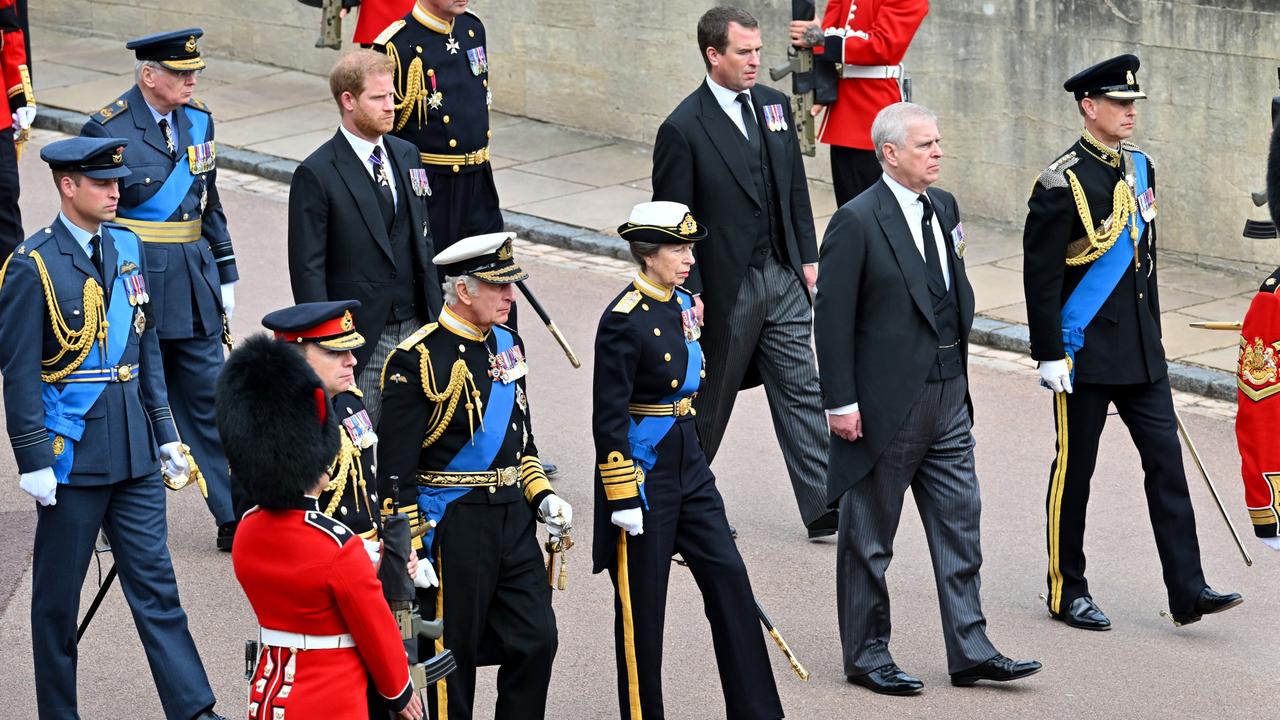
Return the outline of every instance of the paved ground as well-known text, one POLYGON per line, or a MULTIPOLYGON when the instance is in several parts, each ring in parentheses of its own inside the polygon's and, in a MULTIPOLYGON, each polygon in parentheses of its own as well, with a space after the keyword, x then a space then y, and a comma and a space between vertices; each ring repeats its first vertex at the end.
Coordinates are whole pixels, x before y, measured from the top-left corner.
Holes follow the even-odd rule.
MULTIPOLYGON (((492 114, 495 177, 504 210, 611 235, 635 203, 650 199, 650 147, 499 113, 492 114)), ((196 93, 215 113, 219 146, 240 148, 289 160, 301 160, 333 134, 338 118, 323 77, 213 57, 196 93)), ((1168 255, 1161 257, 1160 279, 1165 347, 1170 360, 1232 372, 1237 362, 1237 335, 1192 329, 1186 323, 1201 320, 1240 320, 1264 273, 1232 273, 1196 266, 1168 255)), ((34 43, 37 96, 43 105, 86 113, 95 112, 132 83, 133 58, 118 41, 77 36, 37 26, 34 43)), ((966 260, 975 291, 977 312, 998 321, 1026 323, 1021 274, 1021 217, 998 223, 967 218, 969 249, 966 260)), ((812 183, 811 193, 819 238, 836 207, 830 184, 812 183)), ((955 192, 964 208, 966 189, 962 179, 944 170, 941 185, 955 192)))
MULTIPOLYGON (((801 684, 777 653, 773 665, 788 717, 810 720, 838 717, 1088 717, 1109 718, 1206 717, 1274 718, 1276 673, 1280 652, 1273 637, 1280 606, 1280 556, 1245 537, 1258 562, 1245 568, 1197 476, 1191 478, 1207 575, 1216 588, 1244 591, 1248 599, 1240 609, 1178 631, 1157 615, 1166 605, 1142 494, 1139 462, 1122 428, 1114 422, 1104 438, 1091 511, 1088 544, 1094 593, 1117 625, 1109 634, 1084 633, 1049 621, 1037 596, 1044 586, 1043 499, 1053 443, 1049 396, 1036 387, 1029 364, 1017 355, 975 347, 971 384, 977 410, 978 469, 984 486, 984 604, 994 641, 1007 654, 1044 660, 1046 671, 1017 685, 956 689, 948 686, 936 602, 922 530, 909 499, 890 576, 895 624, 894 657, 929 685, 922 697, 886 699, 847 685, 842 677, 834 607, 834 544, 805 542, 761 392, 749 392, 740 403, 715 469, 757 593, 813 677, 801 684)), ((529 390, 537 411, 539 444, 562 468, 557 490, 577 507, 579 550, 571 552, 569 591, 555 595, 561 640, 552 689, 550 717, 578 720, 615 717, 611 587, 606 577, 589 575, 592 452, 589 429, 592 340, 597 315, 624 282, 619 265, 542 246, 525 245, 518 250, 537 290, 585 364, 573 371, 547 334, 532 326, 527 332, 533 366, 529 390)), ((243 708, 242 641, 254 634, 254 619, 230 571, 229 557, 213 550, 213 524, 195 490, 170 495, 170 543, 184 603, 222 710, 235 717, 243 708)), ((243 273, 235 329, 238 336, 252 332, 264 312, 289 302, 285 271, 285 187, 256 178, 228 172, 221 188, 243 273)), ((31 501, 15 487, 12 455, 0 452, 0 475, 11 483, 0 501, 7 550, 0 562, 0 718, 34 718, 30 654, 30 559, 31 501)), ((145 660, 119 589, 110 594, 80 649, 81 708, 87 718, 160 718, 145 660)), ((665 675, 668 716, 698 720, 724 717, 709 636, 694 583, 674 567, 668 613, 665 675)), ((1178 402, 1237 525, 1247 533, 1229 405, 1181 394, 1178 402)), ((52 186, 32 147, 22 166, 24 209, 31 231, 55 214, 52 186)), ((492 708, 492 671, 482 674, 479 708, 492 708)), ((92 566, 83 592, 86 605, 96 587, 92 566)))

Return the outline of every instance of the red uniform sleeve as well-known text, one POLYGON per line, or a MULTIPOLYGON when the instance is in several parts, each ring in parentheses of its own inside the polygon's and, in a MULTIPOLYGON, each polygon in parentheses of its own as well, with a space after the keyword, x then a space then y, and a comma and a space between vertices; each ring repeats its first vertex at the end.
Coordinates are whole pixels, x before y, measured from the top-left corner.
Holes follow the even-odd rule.
POLYGON ((1242 460, 1242 475, 1245 499, 1255 533, 1258 537, 1275 537, 1280 535, 1280 443, 1275 442, 1274 429, 1280 420, 1280 297, 1271 292, 1260 292, 1253 300, 1243 322, 1237 371, 1238 407, 1236 425, 1237 439, 1242 460))
POLYGON ((27 67, 24 32, 20 29, 15 7, 12 0, 0 0, 0 61, 0 79, 4 88, 8 106, 0 120, 0 128, 10 127, 12 121, 9 115, 17 108, 34 102, 27 67))
POLYGON ((407 657, 397 624, 383 596, 381 586, 361 542, 346 542, 336 556, 329 576, 332 590, 342 616, 379 694, 386 699, 393 710, 398 712, 408 704, 414 691, 409 677, 407 657))
POLYGON ((879 4, 869 28, 855 21, 848 30, 848 3, 830 2, 822 26, 829 35, 825 50, 826 59, 852 65, 895 65, 900 63, 918 28, 928 12, 928 0, 885 0, 879 4), (831 35, 832 31, 844 33, 841 43, 839 35, 831 35), (832 48, 833 40, 840 44, 832 48))

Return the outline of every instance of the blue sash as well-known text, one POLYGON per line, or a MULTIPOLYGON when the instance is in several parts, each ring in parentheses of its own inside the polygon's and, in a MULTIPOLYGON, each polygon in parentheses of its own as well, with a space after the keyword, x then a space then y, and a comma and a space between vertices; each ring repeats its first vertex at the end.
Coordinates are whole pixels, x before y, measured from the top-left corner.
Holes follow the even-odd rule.
MULTIPOLYGON (((443 470, 447 472, 465 472, 482 471, 490 469, 505 440, 507 428, 515 402, 517 382, 504 384, 495 379, 486 402, 482 423, 484 430, 474 435, 443 470)), ((441 488, 418 486, 418 503, 425 520, 433 520, 438 525, 441 521, 448 504, 467 493, 471 488, 441 488)), ((497 355, 513 347, 514 335, 502 328, 494 325, 492 332, 497 342, 497 355)), ((429 529, 423 539, 424 547, 432 548, 434 529, 429 529)))
MULTIPOLYGON (((107 382, 77 382, 65 384, 60 390, 55 384, 42 384, 42 398, 45 414, 45 425, 52 441, 56 435, 62 438, 63 451, 55 456, 53 468, 57 481, 67 485, 74 459, 74 444, 82 438, 85 426, 84 416, 97 401, 107 386, 107 382)), ((132 327, 134 308, 130 303, 124 277, 118 273, 118 268, 126 261, 140 267, 140 241, 134 233, 115 226, 109 232, 104 228, 102 232, 104 239, 108 237, 114 242, 118 255, 117 275, 112 285, 106 316, 107 324, 107 357, 102 359, 99 343, 95 341, 80 368, 88 369, 110 367, 118 364, 126 348, 132 327)))
MULTIPOLYGON (((187 196, 196 177, 191 173, 189 160, 181 156, 159 190, 146 201, 127 211, 121 211, 120 215, 128 219, 156 222, 166 221, 177 211, 183 201, 187 196)), ((186 116, 192 121, 191 136, 192 146, 204 143, 209 121, 208 115, 198 111, 194 112, 186 111, 186 116)))
MULTIPOLYGON (((675 424, 677 418, 673 416, 654 417, 650 416, 642 417, 638 423, 633 415, 630 421, 628 436, 633 460, 647 473, 654 467, 658 458, 656 448, 675 424)), ((687 361, 686 372, 682 385, 676 391, 660 400, 661 404, 672 403, 697 391, 700 386, 703 355, 698 340, 689 340, 686 336, 687 361)), ((642 484, 640 494, 644 507, 649 509, 642 484)), ((692 304, 692 297, 681 293, 684 298, 692 304)))
MULTIPOLYGON (((1133 256, 1133 241, 1128 218, 1112 220, 1125 223, 1125 228, 1113 246, 1094 262, 1064 304, 1061 314, 1062 337, 1066 354, 1072 361, 1072 374, 1074 378, 1074 356, 1084 345, 1086 328, 1130 266, 1133 256)), ((1146 156, 1139 152, 1132 152, 1136 198, 1140 198, 1148 189, 1148 166, 1146 156)), ((1134 214, 1139 240, 1147 224, 1139 208, 1134 214)))

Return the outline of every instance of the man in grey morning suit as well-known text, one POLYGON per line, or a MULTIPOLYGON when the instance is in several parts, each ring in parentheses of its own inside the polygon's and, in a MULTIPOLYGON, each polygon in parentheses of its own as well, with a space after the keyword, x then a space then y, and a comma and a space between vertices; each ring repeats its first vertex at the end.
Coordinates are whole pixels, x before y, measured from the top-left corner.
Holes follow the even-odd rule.
POLYGON ((885 575, 907 488, 911 488, 927 534, 938 591, 951 682, 962 687, 980 680, 1013 680, 1033 674, 1042 667, 1037 661, 1014 661, 998 653, 987 637, 980 602, 980 497, 973 456, 972 409, 967 386, 967 339, 974 311, 973 293, 963 268, 964 236, 954 196, 929 185, 937 180, 942 154, 936 116, 923 107, 899 102, 882 110, 872 126, 872 139, 884 172, 882 179, 836 212, 823 239, 817 288, 815 331, 824 405, 832 434, 829 459, 828 500, 839 508, 837 602, 845 672, 849 681, 883 694, 907 695, 919 692, 924 684, 895 665, 888 648, 891 630, 885 575))

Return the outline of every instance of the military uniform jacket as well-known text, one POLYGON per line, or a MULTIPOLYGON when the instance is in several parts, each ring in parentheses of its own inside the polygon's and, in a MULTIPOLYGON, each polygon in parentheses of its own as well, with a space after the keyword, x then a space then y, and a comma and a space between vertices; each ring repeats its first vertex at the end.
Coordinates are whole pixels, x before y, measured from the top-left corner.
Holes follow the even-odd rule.
MULTIPOLYGON (((50 467, 66 449, 67 440, 46 429, 41 372, 57 373, 73 363, 78 353, 69 350, 60 361, 44 369, 42 360, 55 358, 64 347, 53 331, 50 303, 55 303, 68 332, 81 331, 85 322, 86 281, 92 279, 102 287, 104 283, 90 259, 60 218, 27 239, 8 260, 0 277, 0 360, 7 427, 19 472, 24 473, 50 467)), ((144 306, 133 307, 133 322, 122 326, 110 325, 107 332, 129 334, 119 366, 138 366, 128 382, 109 382, 84 417, 82 438, 76 442, 68 482, 74 485, 104 485, 148 476, 159 470, 158 446, 178 440, 168 402, 157 335, 144 306)), ((112 235, 129 231, 107 222, 101 228, 103 264, 107 271, 103 301, 109 304, 115 292, 125 292, 117 275, 143 273, 146 269, 121 266, 112 235)), ((61 391, 67 382, 54 383, 61 391)))
MULTIPOLYGON (((1044 171, 1033 187, 1024 232, 1024 280, 1032 357, 1040 362, 1065 358, 1060 311, 1091 265, 1067 266, 1068 245, 1086 236, 1080 208, 1086 206, 1095 229, 1112 216, 1116 185, 1126 179, 1125 158, 1084 137, 1044 171), (1074 176, 1084 196, 1077 201, 1070 181, 1074 176)), ((1136 247, 1137 267, 1132 262, 1085 330, 1084 347, 1074 356, 1074 380, 1104 384, 1131 384, 1152 382, 1166 376, 1167 368, 1161 337, 1156 267, 1155 217, 1151 217, 1136 247)), ((1148 175, 1153 197, 1158 204, 1154 164, 1148 160, 1148 175)), ((1138 150, 1126 141, 1125 150, 1138 150)))
POLYGON ((18 108, 34 102, 33 91, 28 68, 25 45, 25 37, 17 11, 16 0, 0 0, 0 82, 5 92, 0 97, 0 131, 13 126, 12 114, 18 108))
POLYGON ((353 387, 332 397, 331 405, 342 426, 340 450, 330 471, 330 481, 325 491, 319 496, 318 507, 325 515, 338 519, 364 539, 378 540, 381 528, 381 505, 383 498, 390 499, 394 496, 377 482, 375 461, 376 457, 377 437, 358 388, 353 387))
POLYGON ((665 289, 639 274, 630 286, 613 299, 599 321, 595 344, 592 423, 597 467, 595 487, 594 542, 595 572, 603 570, 613 556, 618 534, 610 519, 612 512, 642 506, 641 492, 645 476, 643 466, 654 467, 661 435, 633 444, 633 429, 637 423, 659 421, 664 418, 631 415, 631 405, 667 405, 695 395, 706 372, 697 339, 700 332, 692 315, 686 314, 692 307, 692 297, 684 288, 665 289))
POLYGON ((486 164, 444 163, 439 159, 433 162, 429 155, 455 156, 487 150, 490 136, 489 113, 492 100, 485 43, 485 29, 479 18, 469 12, 462 13, 450 23, 426 12, 416 3, 411 13, 387 27, 374 43, 374 49, 386 53, 395 60, 396 114, 392 134, 413 143, 424 156, 424 164, 430 173, 465 173, 480 170, 486 164))
POLYGON ((137 85, 90 117, 80 132, 83 136, 127 138, 130 142, 125 150, 125 163, 132 173, 120 181, 119 214, 122 220, 135 217, 133 211, 158 193, 178 163, 192 163, 195 178, 177 206, 163 222, 185 223, 200 219, 200 237, 187 243, 146 242, 146 250, 153 305, 159 336, 163 339, 180 339, 221 334, 223 313, 220 286, 239 280, 234 251, 216 186, 213 120, 207 107, 195 99, 173 111, 176 161, 170 155, 163 135, 137 85), (197 112, 207 116, 208 127, 203 144, 193 146, 191 117, 197 112))
POLYGON ((322 636, 351 634, 356 647, 291 652, 290 648, 263 646, 249 684, 249 718, 367 718, 366 677, 394 711, 406 707, 412 695, 407 659, 399 629, 384 598, 381 585, 366 552, 350 528, 318 511, 314 499, 299 497, 296 509, 268 510, 253 507, 240 521, 232 554, 235 574, 261 626, 275 631, 322 636))
MULTIPOLYGON (((496 340, 493 331, 482 333, 474 326, 457 316, 446 306, 439 323, 430 323, 402 341, 389 356, 382 375, 383 407, 378 429, 380 440, 380 471, 397 487, 398 511, 408 515, 414 530, 424 521, 416 502, 419 473, 442 472, 480 472, 502 468, 518 468, 519 484, 490 489, 481 487, 470 490, 455 502, 497 504, 524 501, 536 510, 544 496, 553 491, 542 467, 531 426, 524 376, 514 380, 515 389, 506 406, 491 400, 499 384, 491 373, 496 340), (495 434, 500 437, 493 460, 483 465, 451 465, 462 450, 495 434)), ((518 335, 503 326, 497 326, 512 334, 515 347, 523 354, 523 344, 518 335)), ((415 538, 415 550, 422 544, 415 538)))
POLYGON ((1262 283, 1245 316, 1241 332, 1237 371, 1238 403, 1236 430, 1241 458, 1245 500, 1255 533, 1258 537, 1275 537, 1280 534, 1280 445, 1275 442, 1275 427, 1280 418, 1280 297, 1275 293, 1280 287, 1280 268, 1262 283))

